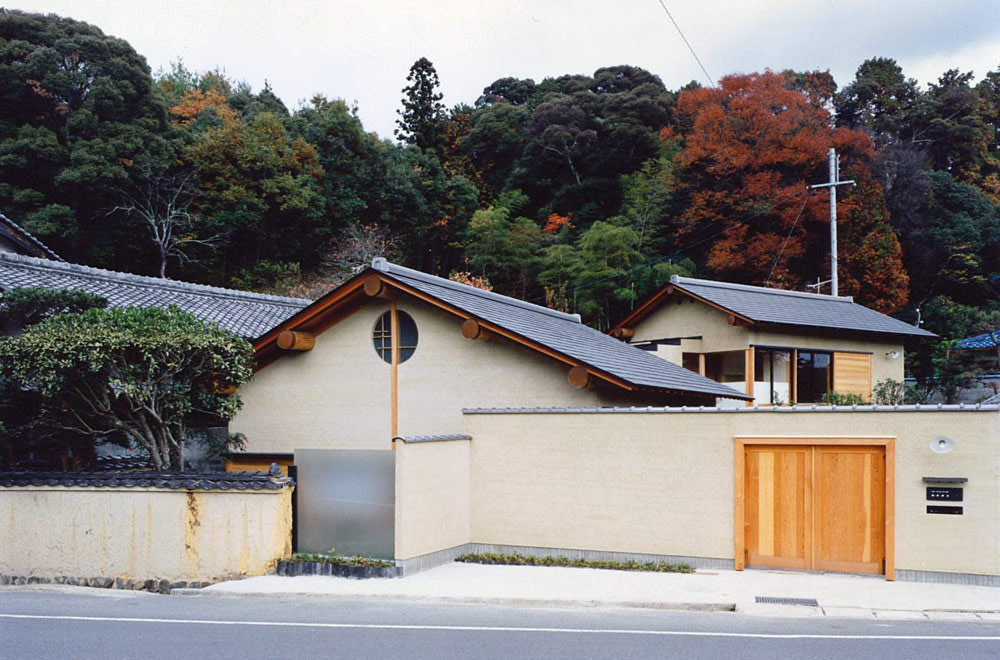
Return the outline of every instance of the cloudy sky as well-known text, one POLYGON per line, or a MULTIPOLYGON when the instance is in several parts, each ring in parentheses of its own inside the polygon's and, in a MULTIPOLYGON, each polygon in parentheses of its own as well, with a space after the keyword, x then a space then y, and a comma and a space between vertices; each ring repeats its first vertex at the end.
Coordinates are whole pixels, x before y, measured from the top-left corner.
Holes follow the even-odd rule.
MULTIPOLYGON (((9 7, 68 16, 99 26, 105 32, 128 40, 155 70, 179 58, 194 71, 219 68, 259 89, 266 79, 291 109, 316 93, 357 103, 365 128, 389 138, 409 66, 424 55, 436 65, 446 104, 472 103, 488 83, 505 76, 536 79, 568 73, 590 74, 598 67, 620 64, 638 65, 659 75, 670 89, 705 77, 670 22, 659 0, 435 0, 418 2, 399 0, 10 0, 9 7)), ((973 70, 978 76, 1000 66, 1000 9, 996 0, 842 0, 822 3, 808 0, 663 0, 712 76, 772 69, 829 69, 841 86, 850 81, 859 63, 872 56, 895 57, 907 74, 925 84, 949 69, 973 70)))

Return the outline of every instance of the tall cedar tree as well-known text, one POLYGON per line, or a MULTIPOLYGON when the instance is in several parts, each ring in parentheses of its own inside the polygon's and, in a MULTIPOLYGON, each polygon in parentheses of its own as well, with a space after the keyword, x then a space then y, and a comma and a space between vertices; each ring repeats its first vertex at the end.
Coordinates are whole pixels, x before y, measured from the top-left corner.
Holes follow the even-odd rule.
POLYGON ((835 147, 842 160, 842 177, 858 181, 857 191, 841 190, 838 208, 840 293, 883 312, 895 311, 907 301, 908 277, 903 267, 901 247, 889 224, 882 189, 873 178, 870 165, 875 149, 865 132, 833 127, 829 113, 802 92, 789 90, 785 76, 769 73, 723 77, 718 87, 684 91, 677 100, 684 147, 677 159, 679 195, 687 204, 674 223, 675 239, 681 244, 698 244, 701 258, 715 278, 801 290, 808 281, 829 278, 829 236, 828 199, 825 193, 805 193, 806 185, 827 180, 827 149, 835 147))
POLYGON ((411 66, 407 79, 410 84, 401 89, 404 95, 402 100, 403 108, 397 111, 401 118, 397 120, 398 129, 394 132, 397 138, 408 144, 414 144, 424 150, 439 150, 444 140, 444 129, 445 115, 442 101, 443 95, 438 91, 439 81, 437 73, 432 63, 423 56, 411 66))

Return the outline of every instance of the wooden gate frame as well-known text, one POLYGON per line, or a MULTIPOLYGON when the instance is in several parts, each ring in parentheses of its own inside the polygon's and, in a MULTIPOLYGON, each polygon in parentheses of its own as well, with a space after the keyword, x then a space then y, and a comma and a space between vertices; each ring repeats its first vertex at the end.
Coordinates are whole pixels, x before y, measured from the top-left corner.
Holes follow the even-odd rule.
POLYGON ((895 436, 734 436, 735 462, 734 507, 734 570, 743 571, 745 567, 744 549, 745 545, 745 449, 749 445, 800 446, 822 445, 827 446, 882 446, 885 452, 885 486, 884 490, 885 524, 885 579, 892 582, 895 578, 894 556, 895 548, 894 530, 895 508, 895 436))

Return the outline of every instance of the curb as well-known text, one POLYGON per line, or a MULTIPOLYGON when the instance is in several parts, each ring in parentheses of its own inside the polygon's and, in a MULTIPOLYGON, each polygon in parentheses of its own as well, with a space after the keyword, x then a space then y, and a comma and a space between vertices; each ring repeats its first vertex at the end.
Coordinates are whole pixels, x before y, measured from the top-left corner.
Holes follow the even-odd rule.
POLYGON ((281 598, 300 597, 340 600, 396 601, 426 603, 465 604, 482 604, 535 607, 588 608, 614 608, 647 609, 710 612, 735 612, 737 608, 734 602, 713 603, 699 602, 684 602, 670 603, 650 601, 561 600, 557 599, 453 597, 439 596, 414 596, 402 594, 332 594, 309 592, 234 592, 184 588, 172 590, 171 595, 194 597, 237 598, 247 597, 256 598, 281 598))

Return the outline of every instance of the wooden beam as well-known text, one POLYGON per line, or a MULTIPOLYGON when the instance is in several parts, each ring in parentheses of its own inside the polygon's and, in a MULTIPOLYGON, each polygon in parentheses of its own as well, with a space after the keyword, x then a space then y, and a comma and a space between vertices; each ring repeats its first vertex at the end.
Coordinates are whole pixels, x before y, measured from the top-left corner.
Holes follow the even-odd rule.
POLYGON ((493 338, 493 334, 488 330, 476 319, 469 318, 464 320, 461 326, 461 332, 463 337, 467 339, 478 339, 488 341, 493 338))
POLYGON ((628 339, 634 337, 635 333, 635 328, 630 328, 623 327, 621 328, 617 328, 611 331, 611 336, 618 339, 628 339))
POLYGON ((315 335, 307 332, 286 330, 278 334, 277 343, 278 347, 287 351, 309 351, 315 346, 315 335))
POLYGON ((570 384, 575 388, 582 389, 590 387, 592 383, 591 375, 585 367, 579 366, 575 366, 570 368, 567 375, 570 384))
POLYGON ((379 275, 372 274, 365 278, 364 283, 364 291, 367 296, 380 298, 390 300, 395 299, 389 288, 379 275))

